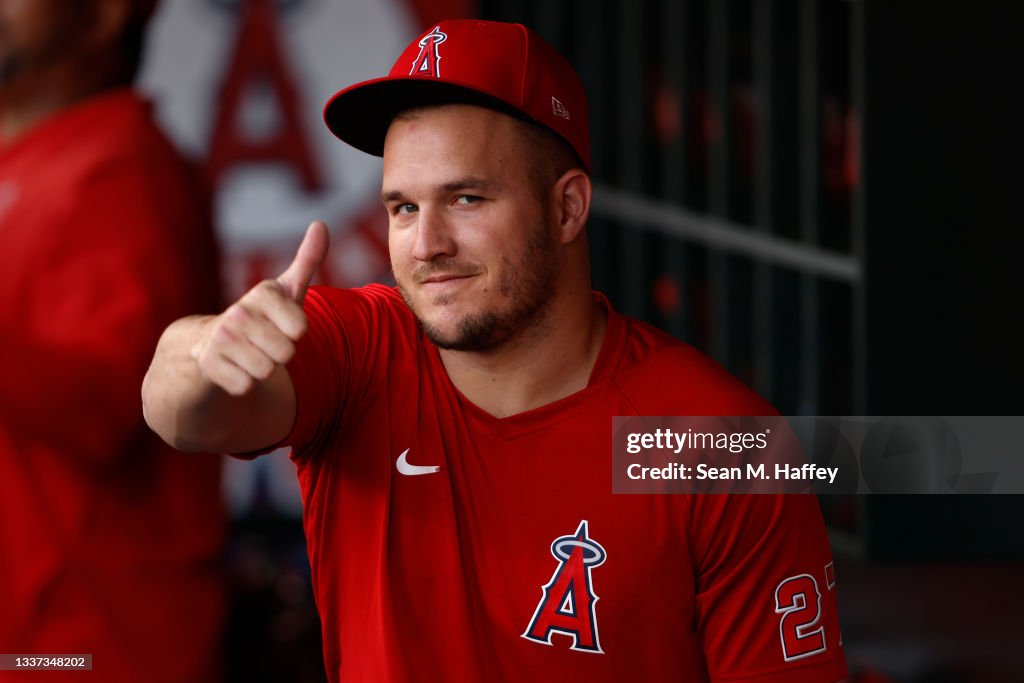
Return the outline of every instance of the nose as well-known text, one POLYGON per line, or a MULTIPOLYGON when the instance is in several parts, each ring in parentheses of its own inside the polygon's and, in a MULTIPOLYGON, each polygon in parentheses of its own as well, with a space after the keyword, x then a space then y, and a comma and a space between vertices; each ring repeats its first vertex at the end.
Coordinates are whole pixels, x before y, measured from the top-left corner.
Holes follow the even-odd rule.
POLYGON ((450 225, 441 211, 436 209, 421 206, 417 214, 417 230, 416 239, 412 255, 416 260, 424 262, 432 261, 440 257, 453 257, 457 250, 455 241, 452 234, 450 225))

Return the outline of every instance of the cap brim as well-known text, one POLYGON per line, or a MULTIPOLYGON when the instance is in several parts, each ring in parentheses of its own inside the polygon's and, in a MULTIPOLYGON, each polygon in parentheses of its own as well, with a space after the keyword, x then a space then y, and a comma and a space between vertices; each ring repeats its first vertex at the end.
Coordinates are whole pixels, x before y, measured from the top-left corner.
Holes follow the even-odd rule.
POLYGON ((327 127, 336 137, 358 149, 376 156, 382 156, 386 134, 394 117, 402 111, 417 107, 447 104, 469 104, 493 109, 527 121, 534 121, 520 110, 501 99, 454 82, 420 78, 399 78, 385 77, 356 84, 337 93, 326 104, 323 115, 327 127))

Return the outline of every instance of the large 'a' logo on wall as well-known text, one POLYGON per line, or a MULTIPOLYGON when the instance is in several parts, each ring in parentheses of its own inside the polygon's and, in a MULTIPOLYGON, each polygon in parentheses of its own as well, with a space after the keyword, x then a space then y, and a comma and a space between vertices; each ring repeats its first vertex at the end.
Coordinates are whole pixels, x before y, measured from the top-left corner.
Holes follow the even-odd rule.
POLYGON ((232 56, 220 88, 218 108, 212 132, 205 174, 211 186, 216 186, 230 167, 253 162, 269 162, 281 164, 294 170, 303 188, 308 192, 318 192, 326 187, 321 171, 312 151, 300 114, 296 81, 278 37, 278 17, 272 0, 242 0, 238 34, 232 56), (261 85, 268 89, 281 120, 275 130, 261 139, 252 139, 240 125, 247 89, 261 85))

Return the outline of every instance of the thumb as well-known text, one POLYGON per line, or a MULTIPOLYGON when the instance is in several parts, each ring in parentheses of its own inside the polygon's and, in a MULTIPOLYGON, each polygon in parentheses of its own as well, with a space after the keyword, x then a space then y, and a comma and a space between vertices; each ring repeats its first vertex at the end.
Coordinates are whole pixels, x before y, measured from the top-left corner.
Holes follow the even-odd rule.
POLYGON ((307 289, 312 279, 324 261, 328 252, 329 244, 329 237, 327 226, 321 221, 316 220, 310 224, 292 262, 284 272, 276 280, 291 299, 298 303, 302 303, 307 289))

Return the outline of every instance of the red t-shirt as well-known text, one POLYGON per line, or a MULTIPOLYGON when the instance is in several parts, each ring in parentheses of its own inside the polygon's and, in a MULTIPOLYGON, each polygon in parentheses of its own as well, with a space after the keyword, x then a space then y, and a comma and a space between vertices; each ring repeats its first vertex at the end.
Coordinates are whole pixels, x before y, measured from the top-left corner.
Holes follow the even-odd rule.
POLYGON ((448 377, 438 354, 394 289, 373 285, 355 290, 312 288, 305 301, 311 327, 289 369, 297 394, 298 416, 290 437, 303 495, 305 525, 317 604, 321 612, 327 673, 333 681, 620 680, 832 682, 846 675, 836 611, 831 554, 814 496, 612 495, 611 418, 616 415, 774 415, 772 407, 699 352, 648 325, 616 314, 601 295, 595 295, 608 312, 607 334, 587 388, 551 404, 499 420, 462 397, 448 377))
POLYGON ((148 430, 141 415, 140 386, 160 333, 173 319, 217 305, 216 253, 206 204, 182 161, 152 122, 149 106, 130 91, 120 90, 92 98, 52 116, 11 143, 0 141, 0 401, 0 654, 93 654, 93 672, 0 673, 0 681, 30 678, 110 681, 217 681, 224 593, 218 566, 224 527, 217 457, 177 454, 148 430))

